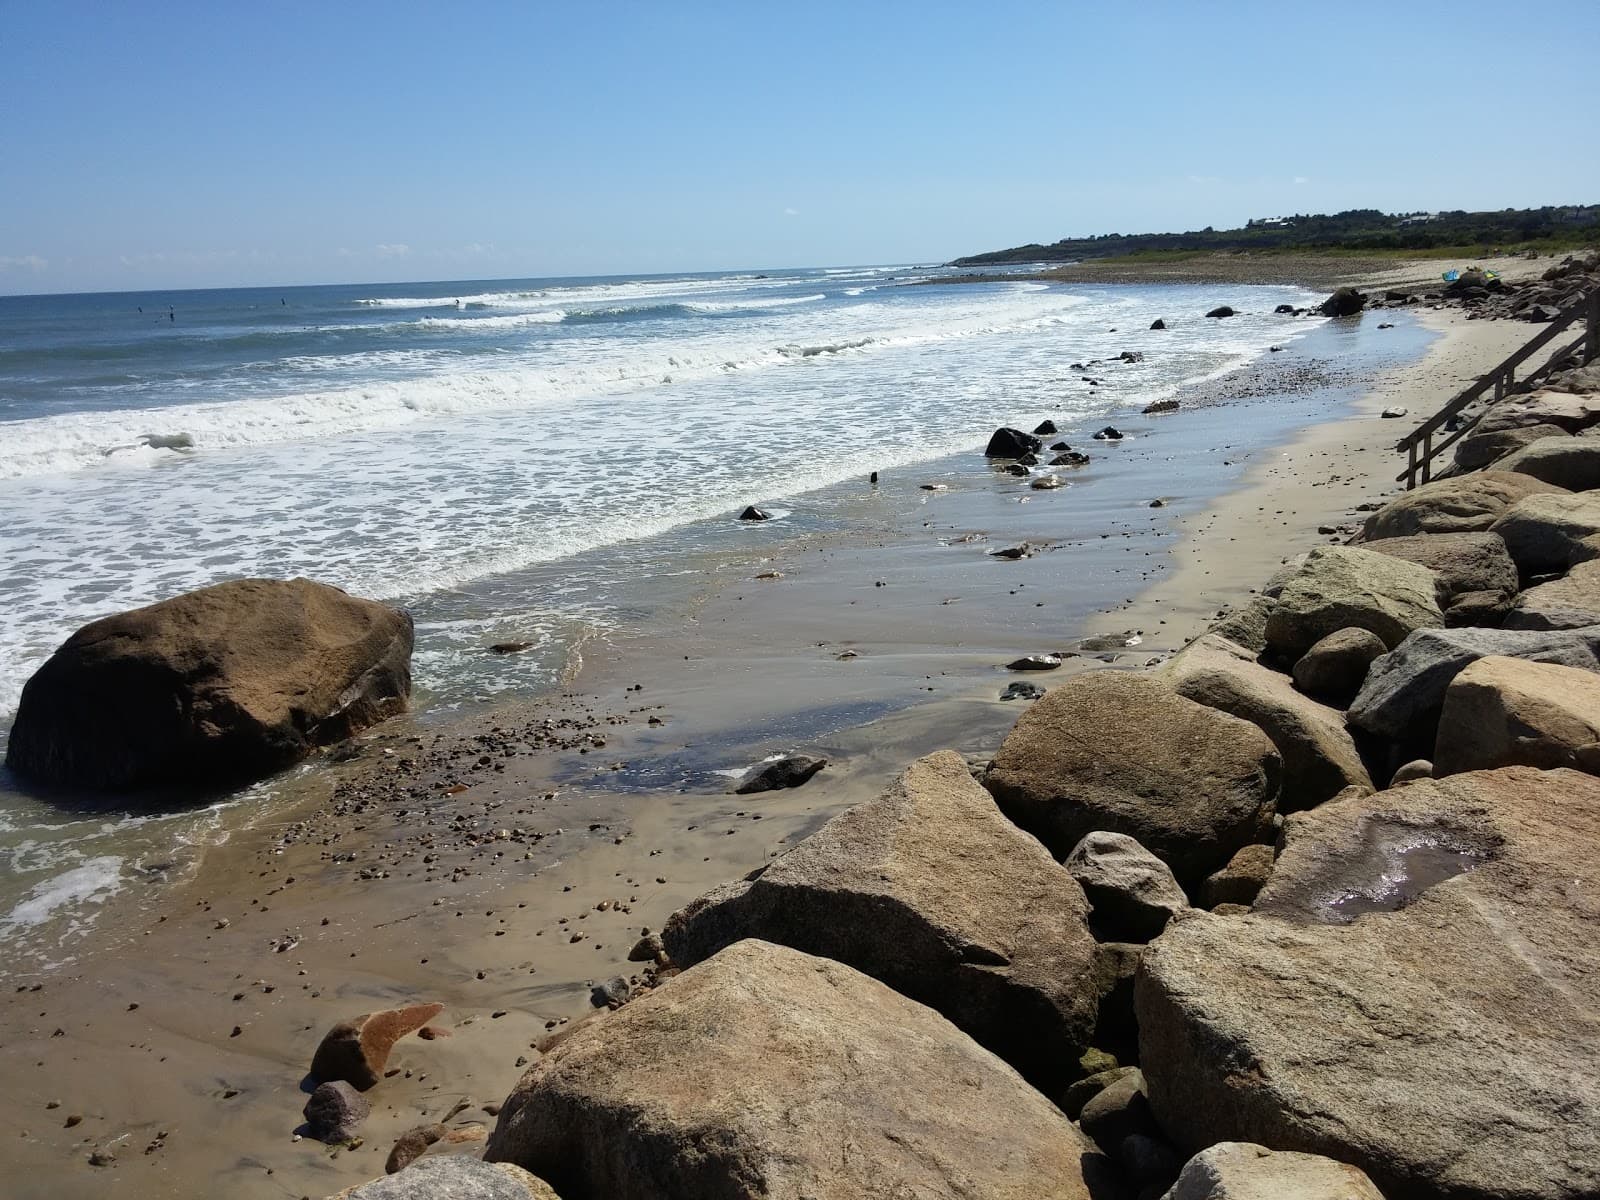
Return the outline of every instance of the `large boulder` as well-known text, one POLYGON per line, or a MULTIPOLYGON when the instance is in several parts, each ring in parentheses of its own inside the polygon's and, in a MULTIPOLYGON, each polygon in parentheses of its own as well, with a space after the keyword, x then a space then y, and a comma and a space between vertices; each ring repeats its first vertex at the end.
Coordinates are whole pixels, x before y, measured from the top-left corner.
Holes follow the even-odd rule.
POLYGON ((1545 389, 1536 392, 1508 397, 1490 407, 1473 427, 1474 433, 1483 433, 1548 424, 1576 433, 1600 422, 1600 397, 1561 390, 1545 389))
POLYGON ((1175 915, 1189 908, 1188 899, 1167 866, 1132 838, 1122 834, 1097 830, 1087 835, 1062 862, 1067 871, 1080 884, 1092 908, 1092 923, 1098 937, 1107 942, 1146 942, 1157 935, 1175 915))
POLYGON ((1469 665, 1452 680, 1445 692, 1433 761, 1435 776, 1515 765, 1545 768, 1569 767, 1600 775, 1600 673, 1491 655, 1469 665))
POLYGON ((1585 366, 1573 368, 1553 375, 1546 381, 1546 390, 1580 393, 1600 393, 1600 361, 1585 366))
POLYGON ((847 966, 767 942, 740 941, 639 999, 575 1031, 530 1068, 507 1099, 484 1153, 487 1160, 514 1162, 550 1181, 563 1196, 634 1200, 838 1200, 909 1197, 925 1200, 1084 1200, 1110 1192, 1099 1177, 1110 1165, 1053 1104, 1001 1061, 935 1013, 847 966))
POLYGON ((1253 724, 1179 696, 1168 681, 1148 675, 1105 670, 1074 676, 1033 704, 1001 745, 983 781, 1008 817, 1040 838, 1053 853, 1063 857, 1086 835, 1099 829, 1127 834, 1168 864, 1181 884, 1194 884, 1225 863, 1237 849, 1258 839, 1272 817, 1282 770, 1282 758, 1264 733, 1253 724))
POLYGON ((1276 605, 1276 597, 1263 594, 1254 596, 1216 621, 1209 631, 1258 655, 1266 648, 1266 628, 1272 610, 1276 605))
POLYGON ((1581 629, 1555 631, 1475 629, 1429 630, 1419 632, 1373 663, 1361 690, 1346 714, 1351 725, 1394 741, 1417 741, 1425 758, 1428 754, 1448 685, 1465 667, 1482 657, 1497 655, 1538 662, 1551 662, 1588 671, 1600 671, 1600 626, 1581 629))
POLYGON ((1180 695, 1250 722, 1267 734, 1283 759, 1283 773, 1278 808, 1282 811, 1318 805, 1352 784, 1370 788, 1373 784, 1347 729, 1343 714, 1296 690, 1290 678, 1259 664, 1248 651, 1212 634, 1201 637, 1174 656, 1161 671, 1180 695))
POLYGON ((1346 628, 1327 635, 1314 644, 1293 666, 1293 682, 1302 692, 1342 709, 1346 706, 1358 691, 1372 662, 1388 651, 1382 640, 1368 630, 1357 628, 1346 628))
POLYGON ((1211 1146, 1187 1162, 1174 1185, 1160 1200, 1385 1200, 1368 1177, 1358 1168, 1318 1155, 1272 1150, 1253 1143, 1224 1142, 1211 1146))
POLYGON ((1456 445, 1454 456, 1456 464, 1464 471, 1474 471, 1487 467, 1503 457, 1533 442, 1552 436, 1571 437, 1567 430, 1552 424, 1541 424, 1510 429, 1480 431, 1476 429, 1462 437, 1456 445))
POLYGON ((1576 437, 1563 434, 1533 441, 1509 454, 1495 464, 1497 470, 1525 474, 1572 491, 1584 491, 1600 487, 1600 438, 1591 434, 1576 437))
POLYGON ((1370 515, 1364 524, 1362 536, 1367 541, 1429 533, 1469 532, 1487 530, 1501 514, 1525 496, 1565 491, 1527 475, 1492 470, 1430 482, 1402 494, 1370 515))
POLYGON ((338 741, 407 707, 413 631, 409 614, 309 580, 244 579, 220 584, 91 623, 72 635, 24 686, 5 761, 20 776, 51 786, 122 790, 162 784, 212 785, 258 778, 299 760, 315 747, 338 741))
POLYGON ((1346 798, 1288 819, 1278 866, 1250 915, 1194 917, 1176 924, 1146 950, 1136 987, 1141 1057, 1151 1106, 1164 1131, 1187 1148, 1239 1140, 1328 1156, 1361 1168, 1388 1196, 1461 1200, 1560 1200, 1600 1194, 1600 959, 1600 927, 1593 898, 1600 893, 1600 780, 1579 773, 1514 767, 1416 782, 1371 796, 1346 798))
POLYGON ((1600 560, 1588 559, 1573 566, 1564 577, 1531 587, 1522 593, 1503 621, 1504 628, 1521 629, 1571 629, 1600 624, 1600 560))
POLYGON ((1487 532, 1457 532, 1386 538, 1364 544, 1365 548, 1422 565, 1437 573, 1438 600, 1447 625, 1494 624, 1510 608, 1520 586, 1517 568, 1498 534, 1487 532))
POLYGON ((1323 315, 1329 317, 1342 317, 1358 314, 1366 304, 1367 296, 1351 287, 1339 287, 1319 305, 1318 311, 1323 315))
POLYGON ((1268 652, 1292 664, 1321 638, 1345 628, 1366 628, 1391 648, 1417 629, 1444 625, 1444 618, 1436 600, 1437 576, 1426 567, 1361 548, 1331 545, 1311 552, 1299 572, 1285 584, 1267 624, 1268 652))
POLYGON ((883 796, 849 810, 763 868, 755 878, 722 886, 671 915, 661 934, 667 951, 680 967, 699 962, 735 942, 752 936, 844 962, 935 1009, 1031 1077, 1048 1080, 1067 1073, 1088 1044, 1096 1017, 1095 944, 1086 923, 1090 908, 1081 888, 1038 842, 1006 819, 957 754, 946 750, 915 762, 883 796))
POLYGON ((562 1200, 547 1183, 512 1163, 487 1163, 470 1155, 452 1154, 425 1158, 396 1173, 340 1192, 332 1200, 562 1200))
POLYGON ((1600 534, 1600 494, 1561 494, 1531 494, 1510 507, 1494 523, 1491 529, 1504 539, 1509 553, 1524 576, 1565 570, 1570 563, 1585 555, 1579 553, 1581 542, 1600 534))
POLYGON ((1015 428, 1001 427, 993 433, 985 451, 986 457, 1011 458, 1019 458, 1027 454, 1037 454, 1041 449, 1043 444, 1040 438, 1015 428))

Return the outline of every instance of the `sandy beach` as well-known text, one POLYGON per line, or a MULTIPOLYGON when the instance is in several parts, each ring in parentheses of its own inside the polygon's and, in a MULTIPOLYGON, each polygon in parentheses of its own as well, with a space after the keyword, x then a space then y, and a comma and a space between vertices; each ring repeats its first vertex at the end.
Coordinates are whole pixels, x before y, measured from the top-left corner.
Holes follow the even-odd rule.
POLYGON ((986 761, 1023 706, 1000 701, 1012 657, 1066 650, 1065 672, 1144 664, 1176 649, 1261 583, 1285 557, 1353 531, 1356 505, 1395 490, 1398 437, 1529 336, 1528 325, 1419 308, 1363 315, 1251 370, 1196 387, 1170 415, 1117 414, 1122 443, 1079 441, 1094 461, 1058 492, 1029 493, 994 475, 976 453, 851 484, 850 526, 735 560, 680 605, 629 634, 584 644, 562 691, 442 723, 417 713, 371 730, 346 762, 319 761, 282 780, 265 815, 206 852, 191 880, 122 896, 105 946, 56 974, 18 977, 0 1007, 0 1068, 11 1082, 0 1103, 11 1140, 9 1194, 17 1197, 184 1196, 215 1190, 247 1197, 318 1197, 380 1174, 395 1137, 422 1122, 448 1120, 469 1149, 544 1038, 595 1011, 590 989, 614 976, 644 977, 628 953, 638 938, 709 887, 749 872, 841 810, 877 794, 911 759, 943 747, 986 761), (415 1001, 442 1002, 448 1036, 400 1043, 356 1148, 331 1148, 298 1136, 306 1066, 325 1028, 351 1015, 415 1001), (747 797, 727 792, 732 776, 771 753, 799 750, 827 757, 829 766, 804 788, 747 797), (1003 563, 988 551, 1019 544, 1030 556, 1003 563))

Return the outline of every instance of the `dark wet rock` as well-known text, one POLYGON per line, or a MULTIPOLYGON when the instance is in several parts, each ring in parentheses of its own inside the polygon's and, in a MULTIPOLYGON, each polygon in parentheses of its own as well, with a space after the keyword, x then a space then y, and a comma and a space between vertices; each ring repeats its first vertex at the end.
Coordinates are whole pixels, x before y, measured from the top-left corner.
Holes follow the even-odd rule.
POLYGON ((1269 739, 1255 725, 1179 696, 1169 683, 1149 676, 1118 671, 1096 671, 1071 677, 1028 708, 997 753, 984 781, 1005 813, 1063 857, 1090 832, 1104 830, 1127 834, 1169 865, 1180 882, 1197 882, 1258 836, 1272 818, 1283 762, 1269 739))
POLYGON ((315 1052, 310 1070, 311 1077, 319 1082, 347 1081, 361 1091, 369 1090, 380 1081, 394 1044, 402 1038, 423 1028, 444 1010, 442 1004, 420 1004, 403 1008, 366 1014, 335 1024, 324 1037, 315 1052))
POLYGON ((1015 428, 1001 427, 993 433, 984 453, 987 457, 1008 458, 1017 458, 1025 454, 1038 452, 1042 447, 1042 441, 1038 438, 1015 428))
POLYGON ((1226 318, 1235 315, 1235 311, 1231 306, 1223 305, 1215 308, 1209 311, 1204 315, 1209 318, 1226 318))
POLYGON ((1202 1151, 1184 1165, 1173 1187, 1160 1200, 1385 1200, 1369 1178, 1360 1169, 1324 1156, 1287 1151, 1275 1151, 1253 1143, 1221 1142, 1202 1151))
POLYGON ((1506 509, 1494 523, 1491 530, 1504 538, 1508 552, 1524 577, 1563 570, 1583 556, 1578 552, 1583 541, 1600 535, 1600 493, 1530 494, 1506 509))
POLYGON ((1352 626, 1369 630, 1391 648, 1419 628, 1442 626, 1445 620, 1436 600, 1436 576, 1431 570, 1406 561, 1357 547, 1329 546, 1311 551, 1299 571, 1284 585, 1267 623, 1268 650, 1292 663, 1324 636, 1352 626))
POLYGON ((1372 782, 1346 726, 1343 714, 1296 690, 1289 677, 1261 665, 1249 651, 1210 633, 1189 644, 1160 669, 1181 696, 1253 723, 1269 737, 1284 762, 1278 810, 1292 810, 1319 804, 1351 785, 1370 787, 1372 782))
POLYGON ((753 939, 737 943, 598 1023, 582 1026, 533 1066, 510 1095, 485 1152, 487 1160, 516 1162, 550 1180, 564 1195, 626 1200, 914 1196, 921 1200, 1087 1200, 1109 1194, 1111 1166, 1053 1105, 1001 1061, 933 1011, 842 964, 753 939), (961 1103, 952 1103, 952 1080, 960 1083, 961 1103))
POLYGON ((1177 411, 1180 407, 1180 401, 1173 399, 1151 402, 1142 408, 1142 414, 1150 415, 1177 411))
POLYGON ((770 513, 756 506, 752 505, 746 507, 740 514, 738 519, 742 521, 759 522, 771 519, 770 513))
POLYGON ((1297 311, 1294 305, 1288 304, 1281 304, 1274 307, 1274 313, 1278 315, 1288 315, 1293 314, 1297 311))
POLYGON ((791 754, 753 767, 742 777, 733 789, 736 794, 750 794, 799 787, 807 782, 827 765, 827 760, 800 754, 791 754))
POLYGON ((1082 887, 1092 908, 1091 924, 1100 940, 1118 942, 1146 942, 1158 935, 1174 915, 1188 908, 1188 899, 1167 866, 1132 838, 1122 834, 1099 831, 1087 834, 1064 859, 1062 865, 1082 887))
POLYGON ((1031 556, 1030 548, 1025 544, 1021 546, 1001 548, 988 552, 990 557, 1011 560, 1023 559, 1031 556))
POLYGON ((519 1167, 508 1163, 486 1163, 471 1155, 452 1154, 424 1158, 398 1173, 341 1192, 332 1200, 561 1200, 548 1184, 519 1167))
POLYGON ((1486 471, 1427 483, 1405 493, 1386 504, 1365 521, 1363 536, 1366 541, 1414 535, 1486 530, 1515 503, 1527 496, 1564 490, 1528 476, 1510 472, 1486 471))
POLYGON ((1058 669, 1062 664, 1062 660, 1058 655, 1050 654, 1032 654, 1013 661, 1007 664, 1008 669, 1019 671, 1045 671, 1058 669))
POLYGON ((1345 708, 1358 691, 1372 662, 1388 650, 1381 639, 1366 629, 1346 628, 1327 635, 1314 644, 1294 665, 1293 678, 1296 686, 1307 694, 1339 708, 1345 708))
POLYGON ((509 641, 492 644, 489 648, 492 652, 501 655, 519 653, 534 647, 535 643, 523 641, 509 641))
POLYGON ((1176 924, 1147 949, 1136 986, 1141 1055, 1151 1107, 1162 1128, 1186 1148, 1237 1140, 1326 1155, 1362 1168, 1386 1195, 1424 1200, 1557 1200, 1600 1193, 1600 1000, 1590 982, 1600 974, 1600 923, 1594 919, 1593 897, 1600 892, 1600 781, 1581 773, 1514 767, 1416 782, 1369 797, 1340 800, 1287 819, 1279 864, 1250 915, 1193 918, 1176 924))
POLYGON ((1029 486, 1034 490, 1055 490, 1065 486, 1065 482, 1058 476, 1048 474, 1033 479, 1029 486))
POLYGON ((1019 700, 1035 700, 1044 694, 1044 690, 1032 683, 1017 681, 1007 685, 1000 695, 1001 701, 1019 700))
POLYGON ((1051 444, 1049 450, 1060 452, 1070 451, 1072 449, 1070 445, 1062 440, 1051 444))
POLYGON ((1339 287, 1319 305, 1318 311, 1325 317, 1342 317, 1354 315, 1360 312, 1366 303, 1367 296, 1350 287, 1339 287))
POLYGON ((1108 425, 1092 435, 1094 440, 1107 441, 1115 441, 1122 440, 1124 436, 1121 432, 1114 427, 1108 425))
POLYGON ((1143 362, 1145 357, 1142 352, 1128 351, 1126 350, 1119 353, 1118 360, 1125 363, 1136 363, 1143 362))
POLYGON ((1409 739, 1429 751, 1447 686, 1467 665, 1481 658, 1496 655, 1541 662, 1552 662, 1584 670, 1600 672, 1600 626, 1581 629, 1552 631, 1469 628, 1420 631, 1374 662, 1361 689, 1347 713, 1351 724, 1372 733, 1398 741, 1409 739))
POLYGON ((244 579, 216 585, 87 624, 64 643, 25 685, 7 747, 6 764, 19 775, 43 784, 124 791, 163 784, 214 785, 264 776, 405 709, 409 694, 412 622, 408 613, 307 580, 244 579))
POLYGON ((1207 908, 1214 908, 1221 904, 1251 905, 1270 877, 1276 861, 1276 853, 1273 846, 1258 843, 1241 848, 1225 866, 1207 877, 1201 887, 1199 895, 1200 903, 1207 908))
POLYGON ((1534 586, 1521 593, 1502 623, 1509 629, 1572 629, 1600 625, 1600 561, 1590 560, 1574 565, 1564 577, 1534 586))
POLYGON ((1488 531, 1428 534, 1382 539, 1363 544, 1362 548, 1410 561, 1436 572, 1437 598, 1447 625, 1494 624, 1511 608, 1520 585, 1517 568, 1499 535, 1488 531))
POLYGON ((1438 730, 1434 760, 1434 776, 1517 765, 1549 769, 1567 767, 1600 775, 1600 674, 1565 666, 1490 656, 1475 661, 1455 676, 1446 690, 1438 730))
POLYGON ((1149 327, 1150 331, 1164 330, 1167 328, 1165 320, 1157 318, 1149 327))
POLYGON ((956 754, 943 751, 914 763, 883 796, 849 810, 769 864, 758 877, 719 887, 671 916, 662 934, 674 963, 689 966, 746 937, 757 937, 844 962, 929 1005, 1033 1078, 1064 1076, 1088 1043, 1096 1014, 1095 947, 1086 924, 1088 905, 1080 888, 1037 842, 1005 819, 956 754))
POLYGON ((1022 455, 1018 457, 1017 462, 1022 465, 1030 467, 1038 465, 1039 459, 1037 455, 1031 452, 1022 455))
POLYGON ((1087 465, 1090 460, 1089 456, 1083 453, 1069 450, 1054 457, 1047 465, 1052 466, 1070 466, 1075 467, 1087 465))
POLYGON ((1006 465, 1002 468, 1004 472, 1016 477, 1027 478, 1031 473, 1029 467, 1021 462, 1015 462, 1006 465))
POLYGON ((341 1080, 320 1084, 313 1092, 303 1109, 312 1137, 328 1143, 346 1142, 354 1137, 362 1122, 370 1115, 371 1107, 366 1098, 349 1082, 341 1080))
POLYGON ((1039 424, 1033 431, 1033 435, 1044 436, 1055 435, 1059 431, 1053 421, 1046 419, 1039 424))

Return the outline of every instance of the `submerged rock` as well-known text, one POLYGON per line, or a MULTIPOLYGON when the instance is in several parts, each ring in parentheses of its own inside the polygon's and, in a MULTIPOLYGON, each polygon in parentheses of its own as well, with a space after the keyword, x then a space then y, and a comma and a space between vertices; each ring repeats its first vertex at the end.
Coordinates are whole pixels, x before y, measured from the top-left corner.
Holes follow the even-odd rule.
POLYGON ((746 507, 740 514, 738 519, 741 521, 756 522, 771 520, 770 514, 757 506, 752 505, 746 507))
POLYGON ((736 794, 748 794, 799 787, 807 782, 827 765, 828 760, 799 754, 784 756, 772 761, 756 764, 738 782, 733 789, 736 794))
POLYGON ((1001 1061, 935 1013, 847 966, 760 941, 746 940, 729 947, 616 1013, 578 1029, 532 1067, 508 1098, 484 1155, 491 1161, 513 1161, 552 1181, 563 1194, 622 1200, 704 1200, 756 1196, 774 1200, 903 1196, 927 1200, 1084 1200, 1109 1194, 1111 1166, 1050 1102, 1001 1061))
POLYGON ((216 585, 91 623, 72 635, 24 686, 5 761, 19 776, 51 785, 124 790, 162 784, 215 785, 261 777, 405 709, 411 682, 412 621, 408 613, 307 580, 244 579, 216 585))
POLYGON ((984 453, 987 457, 1008 458, 1018 458, 1026 454, 1036 453, 1042 449, 1043 443, 1039 438, 1014 428, 1001 427, 993 433, 984 453))
POLYGON ((883 796, 847 811, 765 867, 756 878, 719 887, 671 916, 662 935, 674 963, 690 966, 749 936, 845 962, 939 1012, 1033 1078, 1061 1078, 1086 1047, 1096 1014, 1095 947, 1086 925, 1088 905, 1080 888, 1037 842, 1005 819, 957 754, 945 751, 915 762, 883 796))
POLYGON ((1231 306, 1223 305, 1215 308, 1207 312, 1205 316, 1209 318, 1227 318, 1235 315, 1235 311, 1231 306))
POLYGON ((1350 287, 1341 287, 1336 290, 1320 304, 1318 310, 1325 317, 1343 317, 1357 314, 1365 307, 1367 296, 1350 287))
POLYGON ((1600 923, 1594 919, 1593 897, 1600 892, 1600 780, 1574 772, 1511 768, 1416 782, 1365 798, 1342 799, 1288 819, 1282 855, 1252 914, 1180 921, 1147 949, 1136 986, 1141 1058, 1151 1105, 1162 1128, 1188 1148, 1240 1140, 1333 1157, 1363 1169, 1386 1195, 1436 1200, 1556 1200, 1600 1194, 1600 998, 1600 923))

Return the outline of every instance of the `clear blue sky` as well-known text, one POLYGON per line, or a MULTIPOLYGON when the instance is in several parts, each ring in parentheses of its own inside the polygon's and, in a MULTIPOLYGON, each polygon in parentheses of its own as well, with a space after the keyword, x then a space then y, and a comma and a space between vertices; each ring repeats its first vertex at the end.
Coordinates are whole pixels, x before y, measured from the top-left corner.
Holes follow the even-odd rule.
POLYGON ((1229 225, 1286 210, 1486 208, 1600 201, 1600 158, 1593 151, 1600 92, 1600 2, 1430 3, 923 3, 442 3, 261 0, 0 0, 0 292, 430 279, 923 261, 1060 236, 1229 225))

